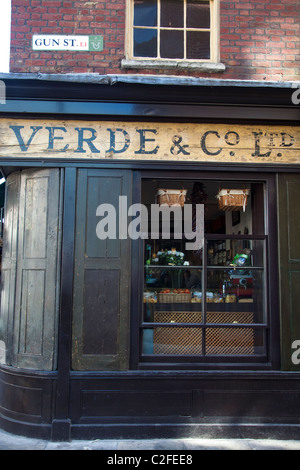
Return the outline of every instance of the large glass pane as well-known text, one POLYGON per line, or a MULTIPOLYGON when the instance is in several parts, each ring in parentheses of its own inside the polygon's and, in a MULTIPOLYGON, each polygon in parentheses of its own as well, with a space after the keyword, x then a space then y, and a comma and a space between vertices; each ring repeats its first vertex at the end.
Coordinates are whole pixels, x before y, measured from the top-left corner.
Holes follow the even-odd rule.
POLYGON ((161 0, 161 27, 183 28, 184 25, 183 20, 184 17, 183 6, 184 5, 183 0, 161 0))
POLYGON ((160 52, 161 58, 178 59, 182 59, 184 56, 184 35, 183 31, 173 30, 161 30, 160 35, 160 52))
POLYGON ((134 26, 157 26, 157 0, 134 0, 134 26))
POLYGON ((254 328, 240 328, 236 327, 228 328, 207 328, 206 333, 206 355, 212 355, 223 356, 221 355, 238 356, 260 354, 264 353, 262 331, 255 332, 254 328))
POLYGON ((157 31, 153 29, 134 29, 134 57, 157 57, 157 31))
POLYGON ((205 1, 191 0, 187 0, 187 25, 186 23, 187 28, 210 28, 210 3, 205 1))
POLYGON ((202 354, 202 330, 200 325, 202 321, 202 306, 200 302, 202 294, 202 266, 198 264, 202 259, 194 253, 184 250, 184 242, 180 240, 147 240, 145 244, 144 290, 143 299, 143 322, 166 325, 152 328, 145 328, 142 337, 142 349, 144 354, 167 355, 197 355, 202 354), (197 324, 197 326, 189 327, 181 327, 174 324, 197 324))
MULTIPOLYGON (((205 202, 205 227, 206 233, 213 234, 239 234, 244 235, 257 234, 264 235, 264 186, 260 183, 251 184, 244 182, 216 182, 206 182, 204 188, 207 195, 205 202)), ((221 137, 216 139, 216 134, 214 131, 206 135, 205 140, 205 145, 206 151, 214 153, 222 148, 222 143, 220 146, 221 137), (216 150, 216 141, 217 139, 219 147, 216 150)), ((224 139, 225 145, 233 149, 241 141, 238 132, 232 131, 224 133, 224 139)))
POLYGON ((206 296, 207 308, 206 323, 263 323, 266 321, 265 314, 265 300, 264 273, 263 269, 241 269, 237 270, 219 269, 207 269, 207 287, 206 296))
POLYGON ((210 32, 202 31, 199 32, 195 31, 187 31, 187 46, 186 44, 187 51, 186 53, 187 59, 210 59, 210 32))
POLYGON ((207 266, 232 266, 233 269, 242 269, 251 266, 262 267, 264 263, 264 254, 265 240, 253 240, 241 237, 240 239, 226 239, 207 240, 207 266))
POLYGON ((164 327, 160 326, 149 330, 144 330, 143 335, 143 354, 166 355, 202 355, 202 331, 201 327, 164 327))
MULTIPOLYGON (((195 292, 201 294, 202 284, 202 257, 193 251, 185 250, 185 242, 182 240, 152 240, 150 239, 145 242, 145 246, 144 287, 144 304, 168 304, 168 311, 171 307, 178 310, 179 305, 182 311, 190 311, 191 301, 195 292)), ((147 322, 147 314, 143 317, 147 322)))
MULTIPOLYGON (((187 312, 195 311, 197 307, 191 308, 192 304, 196 303, 200 303, 202 296, 202 271, 201 267, 188 267, 188 269, 184 266, 165 266, 145 265, 145 275, 143 299, 144 305, 144 321, 153 321, 153 311, 169 311, 173 310, 187 312)), ((189 316, 182 315, 179 322, 189 322, 189 316)))
MULTIPOLYGON (((144 241, 144 282, 142 324, 142 354, 162 355, 201 356, 201 360, 206 356, 230 356, 232 362, 235 356, 266 356, 267 330, 263 325, 267 325, 267 300, 265 267, 266 251, 266 240, 262 233, 264 225, 263 206, 263 184, 248 184, 249 198, 244 211, 227 211, 219 207, 217 195, 221 184, 216 181, 171 181, 145 180, 142 186, 142 201, 151 216, 150 206, 157 203, 157 188, 162 187, 170 189, 185 188, 186 192, 185 204, 204 204, 204 211, 205 237, 204 247, 198 250, 187 249, 185 234, 179 240, 175 236, 175 216, 170 222, 171 229, 168 238, 161 237, 167 230, 161 230, 164 224, 162 215, 155 214, 155 221, 159 221, 159 226, 153 233, 159 233, 159 237, 152 238, 152 218, 149 222, 149 238, 144 241)), ((227 184, 229 188, 239 188, 247 185, 236 182, 227 184)))

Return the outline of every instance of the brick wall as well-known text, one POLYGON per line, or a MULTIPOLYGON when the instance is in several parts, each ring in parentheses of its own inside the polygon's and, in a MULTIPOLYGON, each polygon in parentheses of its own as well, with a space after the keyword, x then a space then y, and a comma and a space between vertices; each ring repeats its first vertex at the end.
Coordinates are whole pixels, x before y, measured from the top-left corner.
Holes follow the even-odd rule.
POLYGON ((85 73, 114 74, 123 73, 184 75, 230 79, 277 80, 300 80, 299 67, 299 29, 300 7, 299 0, 259 0, 221 1, 220 35, 221 62, 226 65, 226 71, 219 73, 208 73, 184 70, 179 71, 122 69, 120 64, 124 54, 125 30, 125 0, 111 0, 107 2, 100 0, 83 1, 77 0, 12 0, 11 62, 10 63, 10 72, 73 73, 85 73), (32 34, 47 34, 102 35, 104 40, 104 48, 102 52, 69 52, 33 51, 31 45, 32 34))

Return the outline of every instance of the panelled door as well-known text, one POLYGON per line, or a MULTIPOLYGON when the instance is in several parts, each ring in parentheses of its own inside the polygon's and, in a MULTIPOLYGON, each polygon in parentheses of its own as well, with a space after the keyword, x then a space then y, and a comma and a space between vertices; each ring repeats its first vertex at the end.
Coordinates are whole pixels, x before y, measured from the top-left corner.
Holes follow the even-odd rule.
POLYGON ((280 245, 280 259, 279 270, 280 274, 281 306, 282 355, 282 368, 285 370, 299 370, 300 364, 295 363, 292 358, 293 352, 292 344, 296 341, 300 341, 300 203, 300 173, 292 174, 288 173, 279 175, 279 223, 280 245))
POLYGON ((72 367, 76 370, 120 370, 128 368, 129 352, 130 275, 130 241, 125 235, 120 240, 119 233, 119 219, 127 215, 119 210, 119 197, 123 196, 122 201, 124 210, 124 203, 131 204, 131 173, 126 171, 110 170, 91 170, 83 169, 78 171, 77 187, 75 253, 74 290, 72 367))
POLYGON ((7 353, 6 364, 11 366, 29 369, 52 370, 56 368, 56 336, 58 317, 59 285, 59 275, 60 263, 59 259, 61 210, 60 209, 60 171, 56 169, 33 169, 14 173, 7 178, 5 219, 5 228, 2 267, 2 295, 1 316, 3 336, 7 353))

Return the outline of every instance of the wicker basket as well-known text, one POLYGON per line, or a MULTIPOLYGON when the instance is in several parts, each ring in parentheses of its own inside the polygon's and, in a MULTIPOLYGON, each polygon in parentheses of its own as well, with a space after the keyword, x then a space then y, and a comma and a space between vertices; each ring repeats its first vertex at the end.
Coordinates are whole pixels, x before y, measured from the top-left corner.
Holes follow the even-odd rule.
POLYGON ((167 206, 177 205, 183 207, 185 202, 186 193, 187 191, 183 189, 182 190, 168 189, 158 189, 156 195, 157 201, 159 205, 169 205, 167 206))
POLYGON ((186 303, 191 301, 192 294, 190 293, 158 293, 158 302, 163 303, 186 303))
POLYGON ((245 211, 247 205, 247 201, 249 193, 249 189, 221 189, 217 195, 219 202, 219 208, 224 211, 238 211, 242 210, 245 211))

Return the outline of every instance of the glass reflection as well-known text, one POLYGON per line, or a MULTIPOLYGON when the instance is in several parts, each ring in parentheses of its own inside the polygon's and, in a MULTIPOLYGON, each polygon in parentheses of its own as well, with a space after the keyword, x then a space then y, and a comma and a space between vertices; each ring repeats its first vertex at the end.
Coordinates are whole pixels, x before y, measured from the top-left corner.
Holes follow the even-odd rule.
POLYGON ((230 266, 234 269, 239 269, 246 268, 250 266, 262 267, 264 263, 264 240, 234 239, 229 239, 225 240, 220 239, 218 240, 211 240, 207 242, 207 262, 208 266, 230 266))
POLYGON ((205 2, 196 0, 187 0, 187 28, 210 28, 210 7, 209 2, 205 2))
POLYGON ((264 307, 265 302, 264 271, 261 269, 253 269, 249 270, 245 269, 236 270, 220 269, 207 269, 207 289, 206 293, 207 311, 206 321, 209 323, 263 323, 267 320, 264 317, 265 308, 264 307), (209 313, 214 311, 215 306, 221 314, 209 313))
POLYGON ((206 355, 231 355, 235 356, 252 355, 255 353, 254 338, 254 328, 208 328, 206 332, 206 355))
POLYGON ((134 26, 157 26, 157 0, 134 0, 134 26))
POLYGON ((161 34, 160 36, 161 40, 160 49, 160 53, 162 58, 171 58, 169 59, 175 58, 180 59, 184 57, 184 50, 183 37, 184 39, 183 31, 170 30, 161 30, 161 34))
POLYGON ((157 31, 153 29, 134 29, 134 57, 157 57, 157 31))
POLYGON ((197 327, 186 328, 184 327, 156 327, 150 330, 144 330, 143 335, 143 354, 166 355, 202 355, 202 329, 197 327))
MULTIPOLYGON (((248 204, 245 211, 221 211, 216 197, 219 186, 219 182, 206 182, 207 200, 205 215, 205 246, 196 252, 185 248, 185 240, 173 238, 166 239, 162 238, 144 240, 144 276, 143 309, 141 316, 141 340, 143 354, 147 354, 165 357, 169 355, 184 356, 187 361, 188 355, 201 356, 201 361, 208 362, 217 360, 209 356, 219 356, 226 360, 233 362, 235 357, 243 356, 246 361, 248 356, 265 355, 267 350, 267 282, 265 269, 267 238, 258 234, 257 227, 263 227, 263 210, 259 207, 259 217, 254 213, 252 204, 248 204)), ((157 180, 147 180, 143 187, 143 202, 149 204, 153 203, 157 189, 157 180)), ((197 196, 193 181, 189 182, 185 181, 183 187, 189 188, 187 194, 188 201, 197 196)), ((256 193, 261 196, 263 185, 257 186, 256 193)), ((181 187, 182 183, 176 182, 176 187, 181 187)), ((251 191, 252 202, 256 199, 251 191)))
POLYGON ((187 31, 187 59, 210 59, 210 33, 207 31, 199 31, 201 32, 193 31, 187 31))
POLYGON ((181 28, 184 26, 183 21, 184 16, 183 11, 183 4, 184 6, 183 0, 163 0, 161 3, 161 27, 166 27, 181 28))

